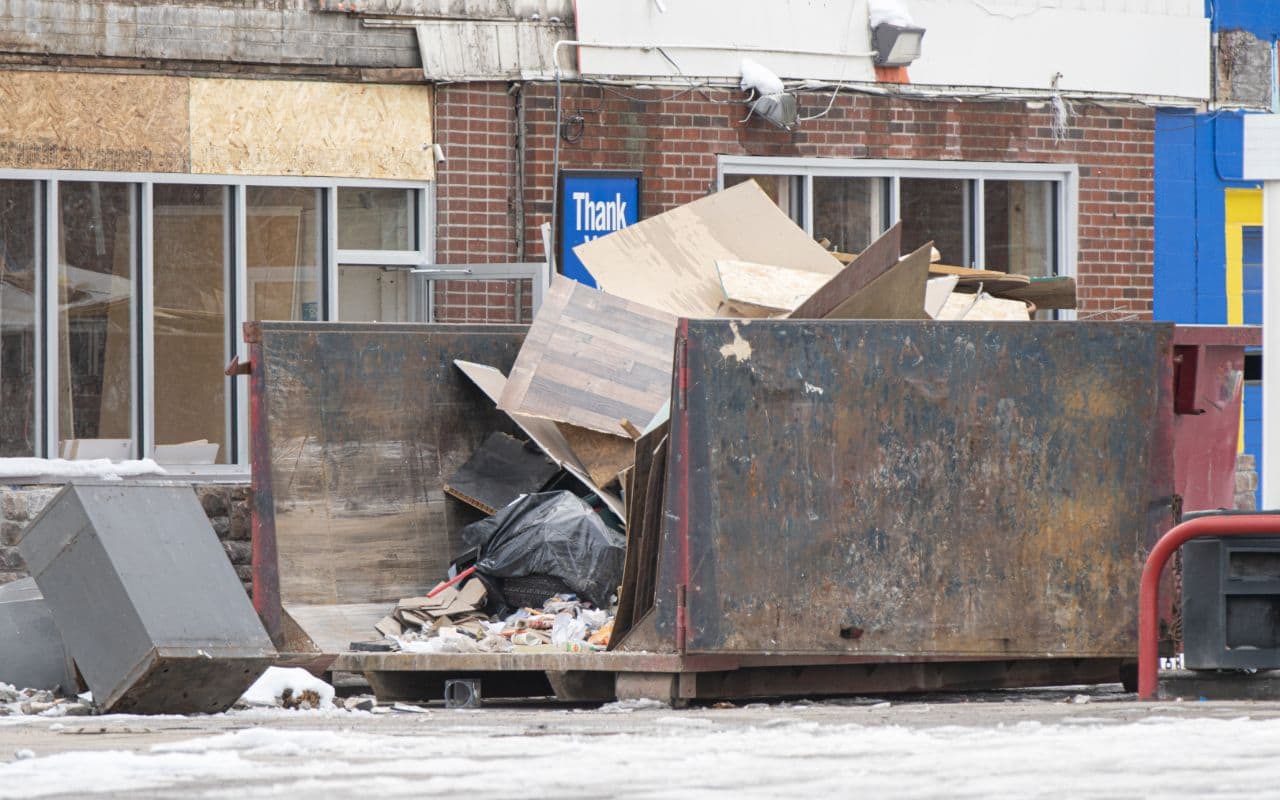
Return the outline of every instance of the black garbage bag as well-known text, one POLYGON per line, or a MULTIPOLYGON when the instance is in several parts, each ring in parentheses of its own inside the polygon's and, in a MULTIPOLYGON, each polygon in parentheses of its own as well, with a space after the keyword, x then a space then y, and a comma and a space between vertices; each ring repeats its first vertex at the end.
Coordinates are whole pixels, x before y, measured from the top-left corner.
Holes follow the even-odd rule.
POLYGON ((497 578, 513 578, 542 575, 558 578, 574 592, 597 607, 606 608, 621 579, 626 543, 622 535, 608 528, 590 506, 569 491, 528 494, 487 518, 462 528, 461 534, 466 546, 479 548, 479 556, 475 565, 478 573, 497 578))

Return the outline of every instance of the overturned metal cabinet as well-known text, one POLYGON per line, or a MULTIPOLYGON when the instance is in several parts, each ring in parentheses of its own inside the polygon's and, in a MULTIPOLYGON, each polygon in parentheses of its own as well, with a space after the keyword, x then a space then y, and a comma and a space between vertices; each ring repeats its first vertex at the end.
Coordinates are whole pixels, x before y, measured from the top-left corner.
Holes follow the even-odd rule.
POLYGON ((229 708, 270 663, 276 653, 189 485, 144 485, 115 482, 68 484, 26 529, 18 547, 46 600, 66 646, 102 710, 112 712, 155 713, 217 712, 229 708))
POLYGON ((73 666, 67 654, 50 610, 33 579, 25 578, 0 586, 0 656, 0 681, 17 687, 51 690, 59 689, 65 694, 74 694, 77 690, 73 666))

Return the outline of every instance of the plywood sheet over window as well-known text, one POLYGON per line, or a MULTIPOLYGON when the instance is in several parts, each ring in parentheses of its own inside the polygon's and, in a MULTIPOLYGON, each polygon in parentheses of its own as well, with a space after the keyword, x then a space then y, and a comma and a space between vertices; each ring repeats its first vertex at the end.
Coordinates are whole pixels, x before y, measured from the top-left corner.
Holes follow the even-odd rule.
POLYGON ((189 166, 188 109, 188 79, 172 77, 14 71, 0 73, 0 163, 5 167, 40 169, 76 169, 127 172, 186 172, 189 166))
POLYGON ((426 180, 434 178, 431 119, 432 94, 429 86, 409 85, 374 86, 310 82, 192 79, 190 113, 192 144, 192 172, 220 174, 262 174, 426 180))

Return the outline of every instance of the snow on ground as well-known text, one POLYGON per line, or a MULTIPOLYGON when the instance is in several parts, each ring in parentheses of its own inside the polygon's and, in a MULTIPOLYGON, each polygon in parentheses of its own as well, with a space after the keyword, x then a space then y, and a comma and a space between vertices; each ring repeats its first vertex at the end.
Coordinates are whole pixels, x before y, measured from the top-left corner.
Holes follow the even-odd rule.
MULTIPOLYGON (((475 711, 462 726, 452 711, 424 714, 403 735, 357 732, 338 724, 309 731, 269 725, 158 744, 137 752, 121 750, 78 751, 20 759, 0 766, 0 797, 86 796, 105 793, 238 799, 244 796, 414 798, 437 796, 559 798, 618 796, 641 798, 891 796, 967 798, 1008 797, 1259 797, 1280 791, 1280 720, 1181 718, 1160 712, 1133 722, 1086 716, 1050 723, 1023 721, 985 726, 865 724, 843 721, 874 712, 850 708, 847 714, 815 720, 796 713, 767 711, 745 723, 711 715, 650 709, 608 718, 616 728, 568 728, 536 722, 566 717, 529 715, 517 722, 475 711)), ((577 717, 601 719, 598 711, 577 717)))
POLYGON ((276 706, 314 708, 332 708, 335 691, 333 686, 315 677, 303 668, 283 668, 274 666, 269 668, 242 694, 241 701, 252 706, 276 706))

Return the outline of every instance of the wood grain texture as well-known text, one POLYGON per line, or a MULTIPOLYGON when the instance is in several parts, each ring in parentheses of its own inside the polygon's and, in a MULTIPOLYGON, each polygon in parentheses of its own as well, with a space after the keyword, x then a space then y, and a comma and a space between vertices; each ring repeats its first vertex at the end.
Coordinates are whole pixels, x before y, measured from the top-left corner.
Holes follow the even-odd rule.
POLYGON ((497 407, 507 412, 549 419, 624 438, 623 419, 646 425, 669 399, 676 319, 668 314, 556 276, 513 367, 497 407))
POLYGON ((754 262, 833 275, 843 266, 785 215, 752 180, 745 182, 575 247, 574 251, 605 292, 679 316, 714 317, 723 297, 715 265, 717 259, 754 262))
POLYGON ((190 92, 191 170, 196 173, 293 175, 425 180, 434 179, 434 154, 432 150, 432 88, 425 85, 369 85, 312 82, 217 79, 191 79, 190 92))

